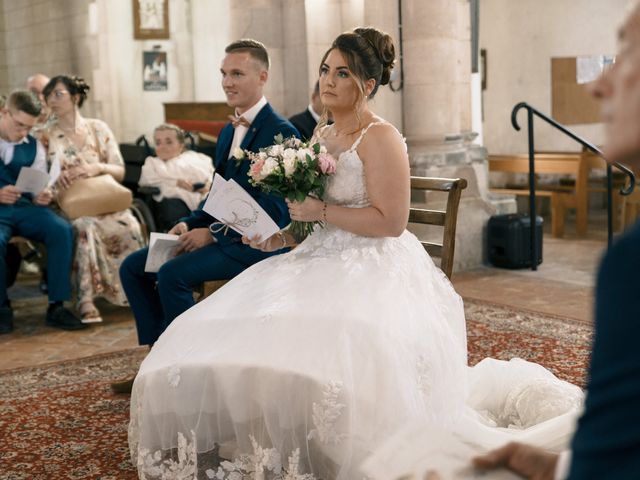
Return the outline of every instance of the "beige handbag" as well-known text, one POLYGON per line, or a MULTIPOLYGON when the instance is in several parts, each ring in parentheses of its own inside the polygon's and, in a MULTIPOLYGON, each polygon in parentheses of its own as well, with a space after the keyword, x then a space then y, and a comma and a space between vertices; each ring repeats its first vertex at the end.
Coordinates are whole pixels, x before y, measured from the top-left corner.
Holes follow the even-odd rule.
POLYGON ((60 190, 57 197, 59 207, 70 220, 85 216, 96 216, 126 210, 132 206, 132 191, 117 182, 109 173, 98 176, 80 179, 73 182, 69 188, 60 190))

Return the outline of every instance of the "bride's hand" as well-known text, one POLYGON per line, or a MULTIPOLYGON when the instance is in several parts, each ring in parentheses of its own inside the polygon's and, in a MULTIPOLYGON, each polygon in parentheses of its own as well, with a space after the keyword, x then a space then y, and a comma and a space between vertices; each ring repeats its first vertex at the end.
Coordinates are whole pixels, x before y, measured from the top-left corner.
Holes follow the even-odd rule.
POLYGON ((309 196, 302 202, 294 202, 286 200, 288 206, 291 219, 296 221, 309 222, 324 220, 323 219, 324 202, 318 199, 309 196))
POLYGON ((277 232, 277 233, 273 235, 265 240, 261 242, 260 241, 259 237, 254 237, 250 238, 245 236, 242 237, 243 244, 248 245, 253 248, 265 252, 272 252, 283 248, 283 235, 281 232, 277 232))

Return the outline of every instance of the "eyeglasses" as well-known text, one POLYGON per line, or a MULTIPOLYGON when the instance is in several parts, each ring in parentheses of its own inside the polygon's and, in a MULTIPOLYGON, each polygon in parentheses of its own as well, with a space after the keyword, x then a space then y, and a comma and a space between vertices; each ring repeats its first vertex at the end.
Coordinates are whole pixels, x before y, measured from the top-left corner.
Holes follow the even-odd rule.
POLYGON ((52 100, 50 99, 54 98, 58 100, 62 98, 67 94, 69 94, 70 93, 66 90, 56 90, 52 92, 47 96, 47 100, 52 100))
POLYGON ((18 131, 30 131, 33 127, 35 123, 35 118, 34 116, 34 121, 32 125, 30 125, 23 123, 16 119, 13 112, 9 109, 7 111, 13 122, 18 131))

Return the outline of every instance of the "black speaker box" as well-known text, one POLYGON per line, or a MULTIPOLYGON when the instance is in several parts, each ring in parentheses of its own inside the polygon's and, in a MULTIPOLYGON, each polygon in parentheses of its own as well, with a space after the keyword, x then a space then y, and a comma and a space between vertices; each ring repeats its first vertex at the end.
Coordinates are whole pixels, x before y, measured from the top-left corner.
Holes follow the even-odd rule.
MULTIPOLYGON (((530 240, 530 219, 528 215, 516 214, 505 214, 491 217, 488 222, 488 258, 490 263, 497 267, 513 269, 531 267, 530 240)), ((542 264, 542 251, 543 221, 542 217, 536 217, 537 264, 542 264)))

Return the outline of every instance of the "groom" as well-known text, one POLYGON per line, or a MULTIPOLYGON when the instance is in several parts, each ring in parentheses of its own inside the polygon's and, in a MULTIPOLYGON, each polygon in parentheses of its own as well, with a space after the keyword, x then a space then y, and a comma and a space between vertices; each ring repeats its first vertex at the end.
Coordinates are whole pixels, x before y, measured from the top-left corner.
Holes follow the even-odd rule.
MULTIPOLYGON (((640 297, 638 293, 638 280, 640 273, 640 222, 636 224, 607 251, 600 266, 596 286, 595 337, 584 413, 580 419, 571 446, 571 453, 565 452, 559 456, 524 444, 512 443, 475 460, 476 465, 486 468, 506 467, 528 478, 542 479, 640 479, 640 347, 640 297)), ((640 166, 640 55, 640 1, 636 3, 620 32, 619 54, 614 65, 595 82, 592 88, 594 95, 602 100, 606 134, 605 157, 609 160, 630 164, 636 172, 640 166)))
MULTIPOLYGON (((156 274, 144 273, 148 249, 142 249, 128 256, 123 262, 120 269, 121 280, 136 321, 139 344, 152 345, 175 318, 194 305, 193 288, 206 281, 232 278, 253 264, 282 251, 265 253, 243 244, 240 235, 230 229, 226 232, 212 227, 217 220, 200 209, 180 221, 168 232, 180 235, 179 254, 164 264, 156 274)), ((216 147, 216 174, 236 181, 252 196, 281 228, 285 227, 291 220, 284 200, 250 185, 248 176, 249 162, 236 160, 231 154, 238 148, 256 151, 274 143, 274 136, 281 133, 284 137, 299 136, 291 123, 274 111, 263 95, 263 89, 268 79, 269 59, 265 46, 256 40, 244 39, 228 45, 221 66, 222 84, 229 106, 234 107, 236 114, 220 133, 216 147)), ((130 391, 131 382, 118 382, 111 386, 117 391, 130 391)))

